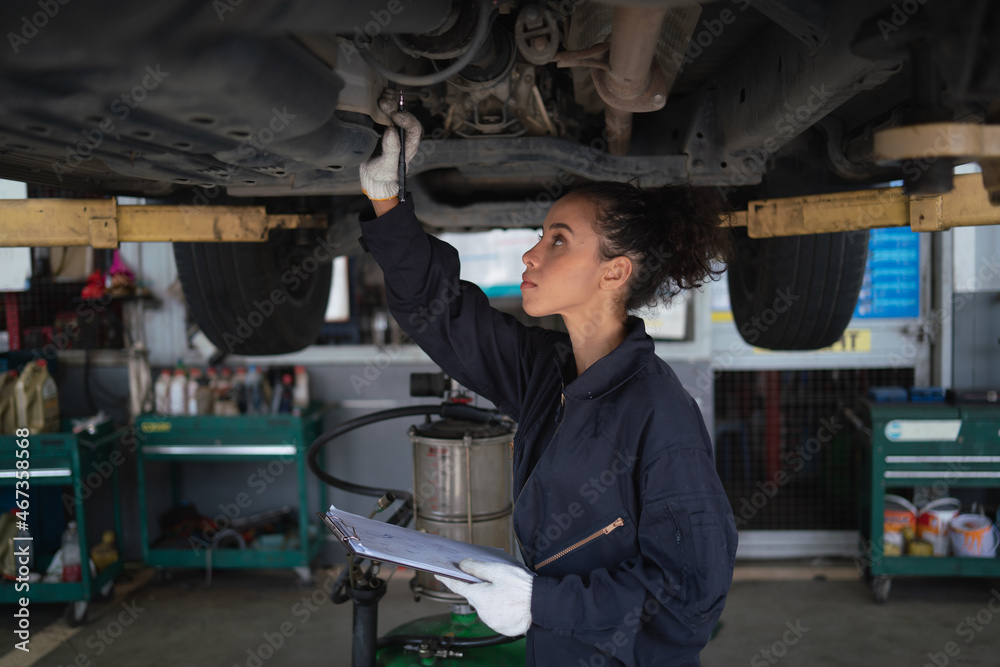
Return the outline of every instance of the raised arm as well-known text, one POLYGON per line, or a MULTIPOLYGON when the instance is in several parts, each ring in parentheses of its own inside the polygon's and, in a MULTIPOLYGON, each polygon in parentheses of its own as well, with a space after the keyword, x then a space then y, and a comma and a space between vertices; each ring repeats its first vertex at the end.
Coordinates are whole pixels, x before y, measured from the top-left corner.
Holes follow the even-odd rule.
POLYGON ((363 243, 382 268, 385 276, 386 296, 390 311, 403 329, 440 367, 462 384, 490 400, 514 419, 518 418, 526 384, 538 355, 549 337, 545 329, 523 326, 512 316, 492 308, 485 293, 476 285, 460 279, 460 261, 455 248, 425 232, 415 217, 412 200, 393 206, 388 202, 373 202, 379 208, 388 210, 378 217, 361 222, 363 243))

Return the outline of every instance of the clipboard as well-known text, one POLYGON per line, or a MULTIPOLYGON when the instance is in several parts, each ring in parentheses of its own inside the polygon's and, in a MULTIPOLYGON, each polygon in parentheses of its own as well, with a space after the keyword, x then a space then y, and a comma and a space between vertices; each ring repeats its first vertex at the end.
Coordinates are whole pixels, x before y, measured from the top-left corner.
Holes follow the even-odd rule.
POLYGON ((317 513, 325 524, 344 546, 355 556, 375 561, 383 562, 441 575, 469 583, 481 583, 482 580, 459 569, 458 564, 463 558, 472 558, 482 561, 503 563, 525 569, 521 563, 501 549, 465 543, 440 536, 389 524, 339 510, 332 505, 326 514, 317 513))

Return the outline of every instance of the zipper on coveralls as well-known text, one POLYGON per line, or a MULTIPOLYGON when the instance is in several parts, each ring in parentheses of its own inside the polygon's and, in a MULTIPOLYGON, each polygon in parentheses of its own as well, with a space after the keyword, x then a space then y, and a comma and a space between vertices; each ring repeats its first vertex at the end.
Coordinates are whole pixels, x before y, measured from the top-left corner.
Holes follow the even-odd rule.
POLYGON ((620 516, 610 524, 552 556, 544 560, 536 565, 536 569, 541 568, 583 546, 587 544, 600 536, 609 534, 619 527, 624 526, 624 521, 620 516))

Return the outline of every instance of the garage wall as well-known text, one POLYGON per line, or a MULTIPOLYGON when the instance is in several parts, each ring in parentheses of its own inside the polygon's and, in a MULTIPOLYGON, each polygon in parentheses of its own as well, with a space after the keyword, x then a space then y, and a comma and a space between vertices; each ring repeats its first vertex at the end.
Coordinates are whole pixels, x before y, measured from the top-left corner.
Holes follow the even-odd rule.
POLYGON ((956 295, 954 339, 953 385, 958 387, 1000 388, 1000 290, 956 295), (957 303, 963 304, 959 310, 957 303))
POLYGON ((186 308, 177 275, 171 243, 122 243, 120 249, 121 258, 134 270, 156 299, 155 303, 144 304, 145 338, 152 366, 174 366, 180 357, 189 365, 197 362, 200 357, 188 348, 186 330, 186 308))
POLYGON ((953 387, 1000 387, 1000 227, 996 226, 958 228, 951 231, 954 236, 954 293, 953 302, 954 328, 953 387))

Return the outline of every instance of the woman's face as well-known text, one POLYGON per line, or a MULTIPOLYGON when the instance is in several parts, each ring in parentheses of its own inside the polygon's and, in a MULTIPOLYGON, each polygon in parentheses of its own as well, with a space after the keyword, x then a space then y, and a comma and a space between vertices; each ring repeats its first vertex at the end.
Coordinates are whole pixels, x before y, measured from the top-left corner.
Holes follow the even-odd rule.
POLYGON ((591 313, 603 306, 608 294, 601 294, 601 279, 605 274, 609 262, 601 259, 599 249, 600 238, 592 223, 595 213, 593 204, 584 196, 569 195, 556 201, 550 209, 543 223, 543 232, 535 246, 521 256, 526 268, 522 276, 521 290, 524 310, 529 316, 540 317, 557 313, 564 316, 591 313))

